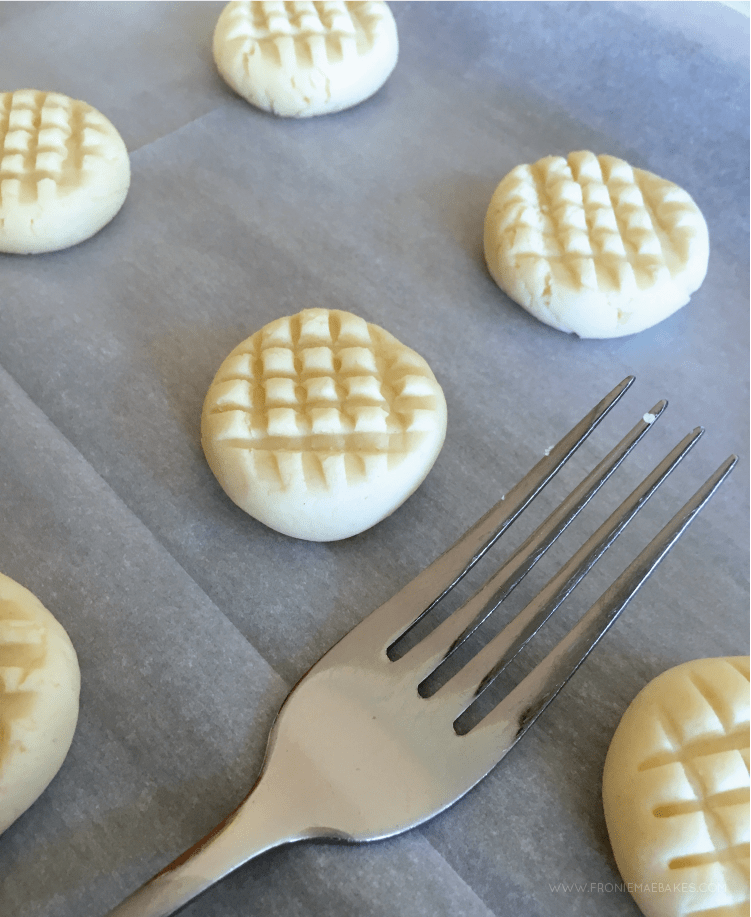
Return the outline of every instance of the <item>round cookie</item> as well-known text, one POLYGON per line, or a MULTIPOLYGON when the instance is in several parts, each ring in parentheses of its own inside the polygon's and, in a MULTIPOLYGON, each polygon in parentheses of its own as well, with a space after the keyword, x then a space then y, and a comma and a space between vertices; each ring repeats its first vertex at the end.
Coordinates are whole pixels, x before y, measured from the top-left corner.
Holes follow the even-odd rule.
POLYGON ((271 322, 235 348, 223 362, 208 391, 202 413, 202 444, 210 467, 229 497, 246 512, 275 530, 294 537, 315 541, 331 541, 356 535, 389 515, 409 497, 428 474, 445 440, 446 404, 442 390, 425 360, 384 330, 348 312, 315 308, 271 322))
POLYGON ((674 917, 691 914, 721 914, 725 917, 749 917, 749 657, 697 659, 667 670, 645 686, 625 712, 609 746, 603 774, 603 804, 609 836, 621 876, 646 917, 674 917))
POLYGON ((216 26, 213 39, 213 55, 220 74, 231 87, 254 106, 281 116, 305 117, 335 112, 356 105, 376 92, 392 72, 398 58, 398 39, 395 21, 386 3, 381 0, 354 2, 331 0, 324 2, 267 2, 234 0, 223 9, 216 26))
POLYGON ((92 236, 115 216, 124 202, 130 183, 130 164, 126 147, 118 132, 106 117, 86 103, 55 93, 25 89, 14 92, 0 93, 0 252, 23 254, 49 252, 69 247, 92 236))
POLYGON ((493 195, 485 218, 484 237, 485 258, 491 275, 504 292, 542 322, 562 331, 573 332, 583 338, 610 338, 631 334, 655 325, 687 303, 706 275, 709 251, 708 227, 699 209, 687 193, 674 184, 615 157, 582 151, 570 153, 568 157, 548 156, 531 165, 518 165, 500 182, 493 195))
POLYGON ((5 575, 0 574, 0 833, 14 822, 41 794, 61 767, 71 744, 78 717, 80 672, 75 651, 65 630, 32 593, 5 575))

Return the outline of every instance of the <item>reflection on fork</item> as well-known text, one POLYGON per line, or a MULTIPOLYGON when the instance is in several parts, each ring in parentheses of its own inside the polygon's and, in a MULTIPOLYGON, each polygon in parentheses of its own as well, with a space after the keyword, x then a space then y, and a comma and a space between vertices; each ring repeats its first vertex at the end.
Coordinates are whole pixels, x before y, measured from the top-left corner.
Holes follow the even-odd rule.
POLYGON ((274 723, 261 776, 244 802, 208 835, 109 913, 109 917, 167 917, 253 856, 278 845, 313 837, 368 841, 398 834, 431 818, 461 797, 499 762, 557 694, 730 471, 737 459, 732 455, 671 520, 539 664, 489 712, 472 717, 485 690, 559 606, 702 435, 701 427, 686 436, 625 500, 521 612, 454 675, 432 692, 430 677, 508 595, 597 492, 664 411, 666 402, 657 403, 512 555, 473 597, 407 650, 399 653, 399 643, 481 558, 584 441, 634 381, 630 376, 588 413, 507 495, 448 550, 385 604, 368 616, 318 661, 290 694, 274 723))

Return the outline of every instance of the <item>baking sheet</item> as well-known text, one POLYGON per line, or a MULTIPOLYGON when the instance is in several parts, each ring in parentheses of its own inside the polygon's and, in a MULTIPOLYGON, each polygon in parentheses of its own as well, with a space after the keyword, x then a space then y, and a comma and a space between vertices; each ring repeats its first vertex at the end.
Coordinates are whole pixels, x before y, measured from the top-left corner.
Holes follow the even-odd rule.
MULTIPOLYGON (((184 911, 187 917, 251 915, 636 915, 610 853, 600 800, 601 771, 609 740, 627 703, 651 677, 691 657, 748 653, 748 160, 748 18, 717 3, 392 3, 400 35, 400 63, 382 91, 353 110, 305 121, 280 120, 249 107, 222 83, 211 61, 210 40, 221 3, 5 3, 0 6, 0 89, 52 89, 89 102, 114 121, 131 153, 133 184, 122 211, 101 233, 72 249, 42 256, 0 256, 0 569, 33 591, 66 627, 78 652, 83 678, 79 727, 64 767, 38 802, 0 837, 0 914, 18 917, 98 917, 207 831, 245 795, 260 767, 267 731, 287 690, 334 641, 410 579, 519 479, 572 424, 628 373, 636 376, 634 387, 531 514, 536 520, 660 398, 671 406, 612 487, 555 547, 514 603, 518 606, 687 431, 703 423, 707 434, 621 541, 508 677, 522 675, 729 453, 740 454, 740 466, 536 727, 478 787, 443 815, 403 837, 360 847, 314 842, 275 850, 239 870, 184 911), (369 532, 336 544, 312 544, 279 536, 243 514, 224 496, 204 462, 199 441, 200 406, 213 374, 230 349, 267 321, 313 305, 348 309, 389 330, 428 359, 445 391, 450 415, 446 445, 426 482, 402 508, 369 532), (688 306, 654 329, 615 341, 582 341, 539 324, 498 291, 482 263, 482 222, 493 188, 513 165, 577 149, 611 153, 685 186, 707 216, 712 247, 707 279, 688 306)), ((498 557, 530 530, 523 522, 498 557)))

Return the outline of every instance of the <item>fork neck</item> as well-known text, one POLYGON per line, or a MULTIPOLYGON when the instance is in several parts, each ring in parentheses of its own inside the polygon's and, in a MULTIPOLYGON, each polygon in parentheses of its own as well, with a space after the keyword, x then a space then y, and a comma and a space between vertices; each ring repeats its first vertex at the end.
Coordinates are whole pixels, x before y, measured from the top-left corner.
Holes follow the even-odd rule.
POLYGON ((167 917, 247 861, 275 847, 312 836, 316 833, 300 825, 300 816, 295 810, 296 796, 264 771, 251 792, 235 811, 209 833, 109 913, 106 917, 167 917))

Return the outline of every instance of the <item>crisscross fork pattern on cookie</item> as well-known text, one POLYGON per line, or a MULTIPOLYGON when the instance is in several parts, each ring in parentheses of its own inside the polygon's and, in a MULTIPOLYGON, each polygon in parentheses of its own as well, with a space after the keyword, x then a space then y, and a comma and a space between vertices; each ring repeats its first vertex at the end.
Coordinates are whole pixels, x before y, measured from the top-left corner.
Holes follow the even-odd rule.
MULTIPOLYGON (((747 826, 749 795, 749 721, 738 722, 737 714, 715 691, 712 683, 694 673, 687 676, 686 688, 698 709, 706 711, 702 717, 708 729, 703 735, 686 738, 680 724, 665 710, 661 711, 660 724, 669 748, 650 757, 638 767, 641 772, 659 768, 680 768, 683 791, 681 799, 663 803, 654 810, 654 817, 690 819, 695 826, 694 833, 711 848, 674 857, 667 863, 670 870, 682 870, 715 865, 726 874, 730 886, 734 880, 748 884, 748 855, 747 826)), ((739 693, 745 692, 749 674, 747 663, 728 659, 719 664, 732 667, 744 681, 739 693)))
POLYGON ((102 116, 85 104, 59 94, 30 90, 0 94, 0 191, 3 199, 31 200, 78 186, 83 183, 85 170, 93 164, 93 159, 106 153, 107 135, 102 116))
POLYGON ((691 238, 698 230, 696 208, 686 192, 674 185, 611 156, 599 156, 587 152, 570 154, 569 158, 549 157, 534 164, 519 167, 512 172, 501 225, 504 230, 513 230, 513 241, 509 253, 515 257, 540 259, 568 271, 577 285, 624 290, 649 287, 685 265, 690 255, 691 238))
POLYGON ((18 616, 18 612, 14 602, 0 599, 0 763, 5 759, 13 737, 13 723, 28 714, 33 704, 35 693, 26 683, 30 673, 42 665, 46 654, 46 632, 41 625, 18 616))
POLYGON ((403 346, 394 351, 394 341, 378 341, 381 330, 352 315, 315 309, 268 325, 228 358, 218 376, 212 413, 220 413, 226 425, 219 437, 235 446, 252 451, 260 479, 277 477, 282 486, 295 470, 304 475, 309 486, 328 486, 332 477, 342 474, 350 481, 360 479, 373 470, 373 463, 398 462, 433 423, 437 408, 436 384, 423 360, 403 346))
POLYGON ((232 8, 233 26, 228 35, 229 39, 244 39, 243 53, 247 53, 253 46, 258 46, 263 54, 276 58, 284 66, 294 66, 302 62, 315 68, 327 63, 353 59, 368 50, 375 43, 384 12, 376 2, 356 2, 296 0, 296 2, 240 2, 232 8))

